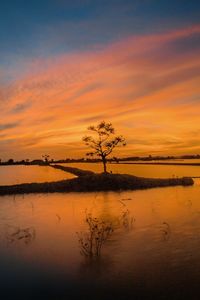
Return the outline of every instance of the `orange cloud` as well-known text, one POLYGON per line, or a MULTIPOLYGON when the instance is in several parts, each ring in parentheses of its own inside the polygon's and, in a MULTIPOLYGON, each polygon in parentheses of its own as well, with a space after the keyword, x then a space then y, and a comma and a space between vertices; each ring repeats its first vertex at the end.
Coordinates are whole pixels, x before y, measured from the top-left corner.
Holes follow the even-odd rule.
POLYGON ((200 25, 187 29, 177 30, 161 35, 133 36, 100 49, 91 51, 66 54, 52 58, 31 60, 27 65, 28 69, 23 79, 16 80, 10 87, 0 86, 1 104, 0 138, 1 158, 13 157, 19 158, 40 156, 45 152, 56 158, 73 156, 79 157, 84 155, 85 149, 81 142, 81 138, 86 132, 86 127, 104 119, 112 122, 118 131, 127 138, 128 146, 119 153, 123 155, 170 154, 191 153, 199 153, 200 145, 196 133, 200 129, 198 112, 200 108, 200 88, 199 84, 200 70, 200 43, 194 48, 192 43, 200 36, 200 25))

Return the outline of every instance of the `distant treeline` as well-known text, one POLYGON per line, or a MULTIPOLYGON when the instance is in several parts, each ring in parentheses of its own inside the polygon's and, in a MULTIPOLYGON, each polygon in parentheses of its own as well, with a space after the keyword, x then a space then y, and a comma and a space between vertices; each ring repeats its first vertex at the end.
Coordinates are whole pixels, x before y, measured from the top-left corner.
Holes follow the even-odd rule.
MULTIPOLYGON (((57 160, 51 159, 37 159, 33 160, 25 159, 18 161, 13 160, 15 159, 10 159, 6 161, 1 161, 1 158, 0 161, 0 165, 47 165, 53 163, 74 163, 72 162, 80 163, 90 162, 89 163, 101 162, 101 159, 87 158, 74 159, 70 158, 66 158, 66 159, 57 160)), ((196 155, 192 155, 172 156, 151 156, 151 155, 144 157, 137 156, 127 157, 121 158, 115 157, 108 159, 108 162, 113 163, 117 163, 125 161, 158 161, 163 160, 163 161, 167 160, 188 159, 200 159, 200 155, 196 155)))

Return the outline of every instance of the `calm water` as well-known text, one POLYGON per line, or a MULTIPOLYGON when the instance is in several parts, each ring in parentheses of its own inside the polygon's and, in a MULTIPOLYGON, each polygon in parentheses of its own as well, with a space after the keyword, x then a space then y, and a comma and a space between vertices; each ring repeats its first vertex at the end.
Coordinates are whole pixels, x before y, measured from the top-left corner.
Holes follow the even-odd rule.
MULTIPOLYGON (((129 174, 137 176, 154 178, 152 177, 163 178, 168 178, 176 176, 181 177, 185 176, 196 177, 200 177, 200 166, 192 166, 162 165, 157 166, 155 165, 143 165, 137 164, 139 165, 131 164, 108 164, 107 167, 109 172, 111 171, 114 173, 129 174)), ((80 168, 86 170, 91 170, 95 172, 99 172, 99 173, 103 171, 102 164, 100 163, 72 163, 68 164, 62 164, 60 165, 67 166, 75 167, 80 168)))
MULTIPOLYGON (((200 159, 171 159, 171 160, 170 159, 166 160, 158 160, 146 161, 142 160, 137 162, 146 163, 153 163, 151 162, 160 163, 184 163, 189 164, 196 163, 200 164, 200 159)), ((138 161, 127 161, 130 162, 135 163, 138 161)))
POLYGON ((64 172, 60 170, 54 169, 50 167, 46 166, 30 166, 17 165, 13 166, 0 166, 0 185, 9 185, 25 183, 40 182, 46 182, 62 180, 67 179, 74 178, 75 176, 69 173, 64 172))
POLYGON ((0 198, 0 279, 1 293, 8 296, 2 299, 12 299, 12 293, 26 299, 54 299, 74 299, 76 295, 80 299, 112 299, 134 299, 156 299, 183 299, 183 294, 187 295, 189 299, 200 299, 193 296, 197 293, 200 281, 200 182, 196 181, 193 187, 158 188, 146 191, 97 193, 45 194, 18 196, 5 196, 0 198), (100 261, 92 262, 80 254, 77 232, 87 232, 86 215, 86 210, 99 219, 113 223, 114 231, 103 247, 100 261), (28 238, 16 233, 28 228, 32 235, 28 238), (126 222, 122 223, 124 212, 128 212, 126 222))

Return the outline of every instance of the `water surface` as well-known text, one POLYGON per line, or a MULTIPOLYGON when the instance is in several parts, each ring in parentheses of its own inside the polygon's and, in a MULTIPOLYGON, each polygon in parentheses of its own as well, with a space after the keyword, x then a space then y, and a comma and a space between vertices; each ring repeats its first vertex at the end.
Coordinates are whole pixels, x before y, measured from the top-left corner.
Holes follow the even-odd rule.
POLYGON ((48 166, 18 165, 13 165, 11 166, 0 166, 0 185, 11 185, 24 183, 41 182, 46 182, 57 181, 77 177, 72 174, 58 170, 48 166))
MULTIPOLYGON (((144 164, 146 165, 136 164, 116 164, 108 163, 107 166, 108 172, 118 173, 125 174, 129 174, 142 177, 157 178, 185 177, 183 176, 190 177, 200 177, 200 166, 191 166, 179 165, 181 166, 173 165, 152 165, 144 164)), ((98 173, 103 172, 103 167, 101 163, 70 163, 68 164, 62 164, 60 165, 66 166, 75 167, 86 170, 90 170, 98 173)))
POLYGON ((200 182, 195 180, 195 185, 190 187, 177 187, 159 188, 142 191, 128 191, 120 193, 115 192, 55 194, 42 194, 19 196, 0 196, 0 277, 1 293, 16 293, 25 299, 30 299, 31 295, 35 299, 75 299, 75 295, 79 299, 141 299, 183 299, 183 294, 188 299, 199 299, 193 294, 199 292, 200 274, 200 182), (94 262, 81 255, 77 236, 77 232, 87 232, 86 212, 90 212, 95 217, 113 224, 114 231, 102 249, 101 260, 94 262), (34 232, 31 238, 23 238, 15 234, 19 229, 23 230, 28 228, 34 232), (125 211, 129 211, 127 217, 133 219, 131 227, 120 221, 125 211))

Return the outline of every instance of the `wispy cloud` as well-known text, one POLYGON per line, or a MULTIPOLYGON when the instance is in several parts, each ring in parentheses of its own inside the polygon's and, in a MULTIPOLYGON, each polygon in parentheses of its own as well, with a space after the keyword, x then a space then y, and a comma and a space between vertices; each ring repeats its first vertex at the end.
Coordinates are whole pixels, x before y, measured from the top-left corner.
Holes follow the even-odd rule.
POLYGON ((4 130, 15 128, 19 126, 19 122, 15 122, 13 123, 8 123, 0 124, 0 131, 6 131, 4 130))
POLYGON ((14 156, 23 157, 23 153, 32 157, 47 150, 53 157, 80 156, 84 155, 84 148, 81 144, 81 137, 85 134, 87 126, 103 119, 112 121, 119 133, 124 134, 128 141, 128 145, 122 154, 158 154, 191 153, 200 151, 198 136, 191 133, 199 130, 200 88, 199 84, 200 74, 200 42, 200 24, 192 27, 175 30, 162 34, 143 35, 131 36, 125 39, 97 49, 50 57, 45 60, 34 60, 27 64, 28 71, 22 79, 16 80, 11 87, 0 87, 0 94, 4 94, 4 100, 0 102, 1 116, 1 130, 10 128, 6 136, 0 136, 1 155, 7 158, 7 153, 14 156), (17 155, 13 148, 13 144, 18 146, 17 155))

